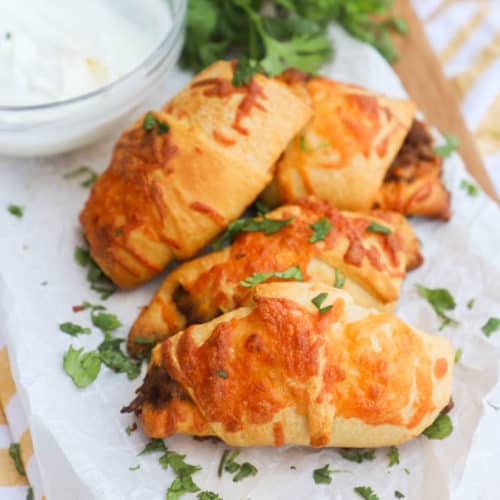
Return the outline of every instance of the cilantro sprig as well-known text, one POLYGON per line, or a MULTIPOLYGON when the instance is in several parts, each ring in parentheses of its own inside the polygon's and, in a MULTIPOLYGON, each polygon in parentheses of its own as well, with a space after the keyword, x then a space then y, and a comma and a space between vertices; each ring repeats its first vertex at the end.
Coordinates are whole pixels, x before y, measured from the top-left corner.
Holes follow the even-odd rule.
POLYGON ((435 153, 443 158, 447 158, 460 146, 460 142, 458 137, 451 133, 445 133, 444 136, 445 142, 443 145, 437 146, 434 149, 435 153))
POLYGON ((231 451, 226 449, 223 453, 218 468, 218 476, 222 477, 224 471, 233 474, 233 482, 238 482, 248 477, 251 477, 257 475, 258 471, 254 465, 248 462, 238 463, 235 459, 239 456, 240 452, 239 450, 231 451))
POLYGON ((358 463, 361 463, 366 460, 370 461, 375 459, 375 449, 366 449, 368 450, 350 448, 340 449, 339 453, 342 457, 347 460, 358 463))
POLYGON ((13 462, 18 473, 23 476, 26 476, 25 468, 23 462, 21 454, 21 448, 19 443, 12 443, 9 447, 9 455, 13 462))
POLYGON ((331 230, 333 226, 329 219, 325 215, 315 223, 309 226, 313 231, 313 235, 309 239, 309 243, 315 243, 324 240, 331 230))
POLYGON ((354 488, 354 491, 361 497, 366 500, 379 500, 379 498, 374 492, 372 488, 367 486, 359 486, 354 488))
POLYGON ((98 174, 91 168, 87 166, 83 165, 76 169, 68 172, 63 175, 63 178, 68 179, 78 178, 87 177, 81 181, 80 186, 88 188, 94 184, 98 178, 98 174))
POLYGON ((18 205, 13 204, 9 204, 7 207, 8 212, 14 216, 18 218, 22 218, 24 214, 24 207, 22 207, 18 205))
POLYGON ((321 307, 324 301, 328 297, 328 293, 326 292, 322 292, 316 296, 312 299, 312 303, 315 305, 321 315, 331 310, 333 306, 331 305, 323 307, 321 307))
POLYGON ((257 272, 248 277, 241 281, 240 280, 240 285, 246 288, 249 288, 261 283, 265 282, 271 278, 276 278, 286 280, 304 281, 303 275, 299 266, 294 266, 284 271, 278 272, 271 272, 263 273, 257 272))
POLYGON ((500 318, 492 317, 491 316, 481 328, 482 331, 485 336, 489 337, 500 328, 500 318))
POLYGON ((416 285, 417 292, 422 298, 426 299, 433 308, 438 317, 442 319, 442 323, 439 329, 440 331, 448 325, 457 326, 459 323, 455 320, 447 315, 445 311, 454 310, 456 306, 455 300, 451 294, 447 289, 439 288, 433 289, 425 287, 421 285, 416 285))
POLYGON ((423 434, 430 439, 443 439, 447 437, 452 433, 453 429, 453 425, 450 417, 446 414, 440 414, 431 425, 424 430, 423 434))
POLYGON ((116 291, 116 287, 103 272, 91 256, 89 250, 82 247, 76 247, 75 250, 74 257, 77 263, 82 267, 87 268, 87 280, 89 283, 91 289, 99 293, 102 300, 106 300, 110 296, 116 291))

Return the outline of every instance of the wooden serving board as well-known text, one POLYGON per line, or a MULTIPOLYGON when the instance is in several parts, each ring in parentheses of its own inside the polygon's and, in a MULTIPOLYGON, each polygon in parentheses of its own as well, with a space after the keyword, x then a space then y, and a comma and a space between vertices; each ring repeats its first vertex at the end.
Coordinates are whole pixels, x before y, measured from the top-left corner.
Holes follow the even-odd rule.
POLYGON ((500 200, 487 173, 473 137, 468 129, 460 110, 460 102, 454 88, 444 75, 440 62, 430 45, 422 25, 415 12, 410 0, 396 0, 394 4, 394 11, 397 16, 401 16, 408 22, 409 32, 403 36, 395 35, 394 41, 400 53, 400 59, 395 63, 394 68, 412 98, 431 124, 439 129, 442 133, 451 132, 460 138, 460 145, 459 151, 469 172, 477 181, 488 195, 499 204, 500 200))

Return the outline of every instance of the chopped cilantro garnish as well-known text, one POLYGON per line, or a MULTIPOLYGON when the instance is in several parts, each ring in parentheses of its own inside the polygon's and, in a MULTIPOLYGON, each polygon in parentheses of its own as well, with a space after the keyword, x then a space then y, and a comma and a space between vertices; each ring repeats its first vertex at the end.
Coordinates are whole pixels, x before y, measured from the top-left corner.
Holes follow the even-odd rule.
POLYGON ((93 313, 91 317, 94 325, 98 328, 104 332, 111 332, 122 326, 121 322, 119 320, 116 315, 111 313, 105 312, 100 312, 96 314, 93 313))
POLYGON ((133 432, 137 430, 137 423, 134 422, 132 425, 128 425, 125 430, 128 436, 130 436, 132 433, 133 432))
POLYGON ((452 433, 453 429, 453 425, 451 419, 448 415, 444 414, 440 414, 432 424, 423 431, 423 434, 430 439, 443 439, 447 437, 452 433))
POLYGON ((315 483, 318 484, 330 484, 332 480, 331 476, 334 471, 329 469, 329 464, 325 464, 322 468, 315 469, 313 472, 313 478, 315 483))
POLYGON ((22 218, 24 214, 24 208, 20 206, 12 204, 10 204, 9 206, 8 204, 7 210, 13 215, 19 218, 22 218))
POLYGON ((88 334, 92 333, 90 328, 85 328, 77 324, 70 322, 66 322, 59 325, 59 329, 63 332, 72 336, 77 336, 80 334, 88 334))
POLYGON ((439 329, 443 329, 445 326, 450 325, 454 326, 459 325, 457 321, 447 316, 444 311, 446 311, 455 309, 455 300, 448 290, 441 288, 433 289, 427 288, 421 285, 416 285, 417 291, 420 296, 428 301, 433 308, 435 312, 443 321, 439 329))
POLYGON ((286 270, 279 272, 259 273, 257 272, 241 281, 240 280, 240 285, 246 288, 249 288, 253 286, 264 282, 271 278, 277 278, 285 280, 289 280, 304 281, 304 279, 299 266, 294 266, 286 270))
POLYGON ((10 40, 12 38, 12 34, 10 32, 6 32, 5 34, 5 38, 6 40, 10 40))
POLYGON ((256 476, 258 471, 256 467, 252 464, 248 462, 244 462, 240 467, 238 471, 233 478, 233 482, 238 482, 248 477, 255 476, 256 476))
POLYGON ((113 338, 107 331, 105 334, 105 339, 98 347, 100 358, 105 365, 116 373, 126 373, 128 378, 132 380, 138 377, 141 371, 141 364, 134 361, 130 358, 121 350, 120 346, 124 339, 118 338, 113 338))
POLYGON ((332 147, 331 146, 330 142, 326 141, 323 142, 313 148, 310 148, 306 143, 305 135, 304 137, 303 134, 300 138, 300 146, 302 151, 307 152, 313 152, 323 148, 330 147, 332 147))
POLYGON ((462 348, 458 348, 455 352, 454 361, 454 363, 458 363, 461 359, 463 353, 462 348))
POLYGON ((241 451, 235 450, 230 453, 224 466, 224 470, 230 473, 234 473, 235 472, 239 469, 240 465, 234 460, 239 456, 240 452, 241 451))
POLYGON ((26 474, 21 454, 21 448, 19 443, 12 443, 9 447, 9 457, 13 460, 15 467, 17 471, 20 475, 25 476, 26 474))
POLYGON ((189 476, 200 470, 202 467, 189 464, 185 462, 186 455, 180 454, 174 451, 167 451, 160 457, 159 462, 162 467, 166 469, 170 466, 178 476, 189 476))
POLYGON ((91 384, 98 376, 101 366, 101 359, 98 352, 94 351, 83 353, 83 348, 76 350, 71 346, 70 346, 69 350, 64 354, 63 367, 66 373, 70 376, 77 387, 84 388, 91 384))
POLYGON ((224 370, 219 370, 216 372, 218 376, 224 379, 227 379, 228 377, 227 372, 224 370))
POLYGON ((250 476, 255 476, 258 472, 256 467, 249 462, 245 462, 241 464, 235 461, 241 451, 235 450, 236 451, 225 450, 219 463, 218 470, 218 476, 222 477, 224 471, 234 474, 233 478, 233 482, 238 482, 250 476))
POLYGON ((34 491, 32 487, 29 487, 28 490, 26 498, 26 500, 34 500, 34 491))
POLYGON ((178 500, 182 496, 187 493, 194 493, 200 491, 200 489, 194 482, 191 475, 177 477, 167 489, 166 500, 178 500))
POLYGON ((440 146, 435 146, 434 150, 436 154, 444 158, 448 157, 459 147, 460 143, 459 139, 456 135, 449 133, 444 134, 445 144, 440 146))
POLYGON ((358 463, 362 463, 365 460, 370 460, 370 461, 375 459, 375 450, 373 449, 363 450, 351 448, 346 448, 339 451, 340 454, 344 459, 358 463))
POLYGON ((475 299, 474 298, 470 299, 467 303, 467 307, 468 309, 472 309, 474 307, 475 303, 475 299))
POLYGON ((407 468, 405 468, 403 469, 406 474, 409 475, 410 475, 410 470, 407 468))
POLYGON ((151 111, 146 113, 143 122, 143 129, 146 131, 150 131, 156 128, 157 135, 161 135, 169 132, 170 128, 167 122, 159 120, 156 117, 151 111))
POLYGON ((263 216, 270 212, 271 209, 263 202, 258 200, 256 202, 255 200, 254 206, 256 211, 259 216, 263 216))
POLYGON ((384 234, 391 234, 391 229, 386 226, 380 224, 376 222, 372 222, 367 228, 366 230, 370 232, 372 232, 384 234))
POLYGON ((137 465, 132 467, 129 467, 129 470, 132 471, 136 471, 140 469, 140 464, 137 465))
POLYGON ((394 493, 395 497, 399 499, 404 498, 405 498, 405 495, 399 491, 397 490, 395 490, 394 493))
POLYGON ((79 184, 83 187, 89 187, 95 183, 98 178, 98 174, 94 170, 87 166, 82 166, 74 170, 66 173, 62 177, 69 179, 78 177, 82 177, 84 175, 88 177, 79 184))
POLYGON ((139 336, 134 338, 134 343, 142 345, 153 345, 156 343, 156 339, 154 338, 147 338, 139 336))
POLYGON ((397 465, 400 463, 399 458, 399 451, 397 447, 395 446, 391 446, 388 451, 389 465, 387 466, 392 467, 393 465, 397 465))
POLYGON ((470 197, 477 197, 479 193, 479 189, 476 185, 469 181, 463 178, 460 184, 460 188, 464 190, 470 197))
POLYGON ((345 277, 341 270, 337 268, 335 268, 335 280, 334 287, 337 288, 343 288, 345 281, 345 277))
POLYGON ((88 250, 81 247, 76 247, 74 255, 75 259, 79 265, 88 269, 87 276, 87 280, 90 284, 91 289, 101 294, 101 300, 105 300, 116 291, 116 287, 102 271, 97 264, 92 258, 88 250))
POLYGON ((358 486, 360 487, 355 487, 354 490, 359 496, 366 500, 379 500, 379 498, 374 492, 371 487, 363 486, 358 486))
POLYGON ((500 328, 500 318, 492 317, 490 317, 487 321, 481 328, 481 329, 485 336, 489 337, 500 328))
POLYGON ((200 500, 223 500, 222 497, 215 493, 210 491, 203 491, 199 493, 198 492, 197 499, 200 500))
POLYGON ((312 299, 312 303, 316 306, 319 311, 320 314, 323 314, 331 310, 332 306, 332 305, 327 306, 322 308, 321 306, 325 299, 327 298, 328 294, 327 292, 324 292, 317 295, 317 296, 312 299))
POLYGON ((152 453, 157 452, 163 452, 167 451, 167 449, 165 445, 163 440, 161 439, 155 438, 157 439, 151 439, 144 448, 138 455, 143 455, 152 453))
POLYGON ((244 86, 249 84, 253 78, 255 74, 260 73, 265 73, 265 71, 258 61, 244 57, 241 57, 235 69, 232 81, 233 86, 238 87, 244 86))
POLYGON ((225 464, 229 454, 230 454, 230 450, 226 449, 223 453, 219 463, 218 470, 218 477, 222 477, 224 469, 225 464))
POLYGON ((333 226, 329 219, 325 215, 314 224, 312 224, 309 226, 313 231, 313 235, 309 238, 309 242, 314 243, 325 239, 328 234, 331 230, 333 226))
POLYGON ((226 243, 231 242, 240 232, 264 232, 265 235, 273 234, 289 224, 292 220, 292 218, 281 220, 269 219, 264 216, 262 219, 258 218, 241 218, 229 224, 225 232, 212 245, 215 250, 219 249, 226 243))

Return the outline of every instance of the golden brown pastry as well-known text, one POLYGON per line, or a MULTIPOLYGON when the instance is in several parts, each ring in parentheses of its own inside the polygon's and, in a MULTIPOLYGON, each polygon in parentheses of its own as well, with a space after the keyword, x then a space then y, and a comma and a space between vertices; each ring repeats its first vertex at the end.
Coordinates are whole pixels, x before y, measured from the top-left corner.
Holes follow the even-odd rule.
POLYGON ((290 140, 305 124, 312 114, 309 107, 282 82, 257 74, 247 86, 232 87, 233 63, 219 62, 206 69, 161 112, 147 114, 121 136, 114 150, 110 165, 94 186, 80 218, 93 257, 106 274, 120 287, 132 287, 160 273, 173 258, 185 259, 194 255, 232 220, 238 217, 271 179, 271 168, 290 140))
POLYGON ((178 433, 200 436, 215 436, 234 446, 282 446, 288 444, 321 447, 374 447, 396 445, 415 437, 431 424, 450 400, 454 351, 448 339, 418 331, 393 315, 357 305, 348 293, 319 283, 273 283, 257 287, 251 304, 224 315, 208 323, 192 326, 155 347, 148 373, 135 401, 123 411, 137 411, 147 436, 162 438, 178 433), (321 311, 314 303, 322 293, 321 311))
POLYGON ((422 122, 415 120, 402 146, 387 173, 378 195, 376 206, 386 210, 392 210, 409 215, 419 215, 447 220, 451 217, 450 202, 450 195, 445 186, 442 179, 442 159, 434 152, 434 141, 427 127, 422 122))
POLYGON ((204 322, 247 303, 251 298, 251 290, 241 285, 241 281, 255 273, 280 272, 299 265, 303 278, 341 286, 353 295, 359 304, 390 310, 399 296, 399 292, 407 268, 416 267, 421 261, 417 239, 406 219, 399 214, 379 211, 369 215, 341 212, 333 208, 326 202, 308 198, 292 205, 283 206, 265 216, 270 220, 280 220, 290 222, 272 234, 265 234, 261 231, 240 233, 231 246, 183 264, 169 275, 148 306, 144 308, 129 333, 128 350, 133 355, 143 354, 150 343, 161 340, 193 323, 204 322), (319 221, 332 228, 321 241, 310 242, 315 232, 311 226, 319 221))
POLYGON ((386 172, 400 147, 411 125, 416 107, 411 101, 388 98, 358 86, 341 83, 322 77, 292 79, 292 87, 298 96, 306 88, 314 110, 313 118, 301 133, 294 138, 277 164, 274 182, 263 194, 265 201, 275 206, 282 202, 291 202, 311 194, 331 202, 338 208, 356 211, 367 211, 373 206, 386 172))

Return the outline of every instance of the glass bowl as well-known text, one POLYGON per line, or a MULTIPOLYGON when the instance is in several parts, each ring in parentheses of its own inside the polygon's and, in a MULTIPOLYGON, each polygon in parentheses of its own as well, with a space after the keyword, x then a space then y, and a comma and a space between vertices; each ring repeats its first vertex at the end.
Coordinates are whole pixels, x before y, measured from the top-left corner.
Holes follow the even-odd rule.
POLYGON ((121 11, 120 15, 131 15, 130 19, 139 29, 159 31, 155 35, 161 42, 140 64, 118 79, 93 91, 69 99, 48 103, 23 106, 0 106, 0 154, 21 157, 48 155, 68 151, 88 144, 102 137, 109 129, 124 128, 123 119, 140 105, 153 91, 166 81, 169 71, 177 61, 182 47, 184 36, 184 24, 187 0, 150 0, 138 2, 130 0, 106 0, 121 11), (162 24, 160 13, 170 17, 170 23, 162 24), (127 3, 129 9, 123 9, 127 3))

